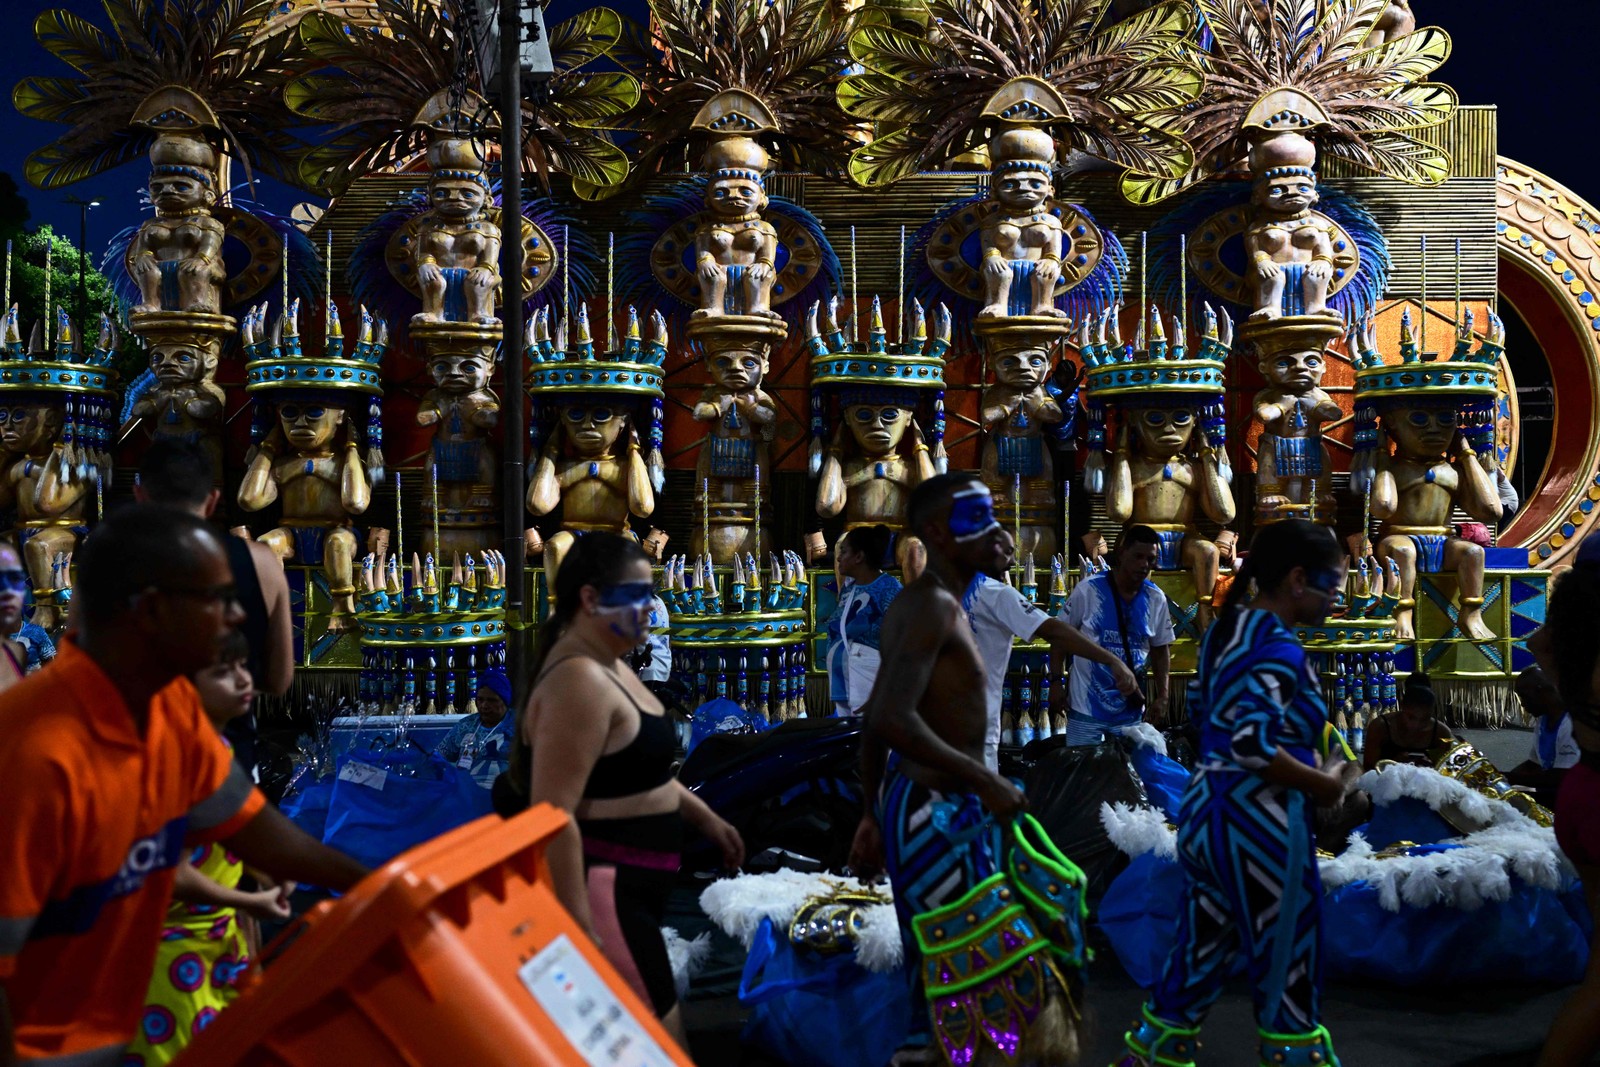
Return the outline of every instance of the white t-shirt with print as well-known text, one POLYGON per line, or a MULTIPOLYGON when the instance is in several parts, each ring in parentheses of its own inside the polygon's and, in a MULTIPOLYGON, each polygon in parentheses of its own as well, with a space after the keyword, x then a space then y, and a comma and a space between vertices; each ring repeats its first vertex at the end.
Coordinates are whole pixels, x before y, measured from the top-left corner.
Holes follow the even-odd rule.
POLYGON ((987 732, 985 746, 985 760, 990 769, 997 769, 1001 708, 1006 675, 1014 639, 1031 640, 1049 617, 1042 609, 1028 601, 1018 589, 980 574, 968 596, 966 605, 972 622, 977 646, 984 665, 986 681, 987 732))

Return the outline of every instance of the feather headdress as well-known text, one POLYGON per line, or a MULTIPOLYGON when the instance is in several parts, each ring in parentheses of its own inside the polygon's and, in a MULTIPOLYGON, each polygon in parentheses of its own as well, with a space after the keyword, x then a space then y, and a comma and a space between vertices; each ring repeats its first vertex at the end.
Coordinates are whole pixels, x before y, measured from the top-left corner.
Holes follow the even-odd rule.
MULTIPOLYGON (((430 101, 445 91, 455 99, 449 111, 460 128, 449 131, 464 137, 483 137, 498 128, 498 118, 470 53, 468 27, 454 0, 377 0, 381 25, 353 25, 320 13, 300 22, 299 37, 317 68, 290 81, 284 97, 294 112, 333 128, 332 139, 304 155, 301 165, 303 181, 326 192, 339 193, 358 175, 399 164, 423 151, 435 130, 426 119, 430 101)), ((603 188, 621 183, 628 173, 627 156, 601 132, 639 101, 639 81, 625 72, 584 70, 616 46, 624 22, 613 10, 597 6, 551 27, 548 36, 556 73, 542 94, 523 96, 523 164, 547 186, 552 170, 603 188)))
POLYGON ((249 181, 252 168, 294 182, 293 158, 301 146, 287 130, 301 122, 281 104, 281 86, 298 70, 294 40, 281 34, 258 39, 257 30, 278 6, 271 0, 102 0, 111 25, 109 32, 66 10, 45 10, 34 23, 40 44, 76 71, 76 76, 27 77, 13 91, 13 105, 28 117, 68 124, 71 130, 28 156, 24 175, 39 188, 59 188, 137 159, 168 138, 187 138, 193 143, 181 163, 213 171, 219 152, 241 162, 249 181))
POLYGON ((757 138, 787 166, 816 174, 840 174, 851 149, 856 145, 834 99, 838 78, 847 65, 848 20, 835 14, 831 0, 651 0, 652 41, 635 34, 629 59, 640 71, 644 94, 628 125, 640 135, 635 147, 639 171, 648 172, 669 149, 680 147, 694 135, 757 138))
POLYGON ((849 175, 864 186, 883 186, 983 145, 995 128, 1023 124, 1050 130, 1065 146, 1126 168, 1136 174, 1175 178, 1189 171, 1193 157, 1183 140, 1166 128, 1169 118, 1151 118, 1195 100, 1202 80, 1183 47, 1194 27, 1191 3, 1181 0, 1160 3, 1133 17, 1101 27, 1109 0, 1022 0, 1003 4, 986 0, 928 0, 932 20, 924 37, 882 25, 863 25, 850 36, 850 54, 865 70, 842 79, 838 100, 846 112, 878 124, 876 139, 853 151, 849 175))
POLYGON ((1419 185, 1435 185, 1448 178, 1452 165, 1447 151, 1416 139, 1413 132, 1440 124, 1454 112, 1458 98, 1448 86, 1423 80, 1448 58, 1451 40, 1441 28, 1425 27, 1373 47, 1366 46, 1376 21, 1388 5, 1386 0, 1197 0, 1213 40, 1211 50, 1196 54, 1207 83, 1203 98, 1172 111, 1172 121, 1194 150, 1196 166, 1183 177, 1127 175, 1122 183, 1125 196, 1138 203, 1156 202, 1204 178, 1238 164, 1266 138, 1292 132, 1307 135, 1321 151, 1378 174, 1419 185))

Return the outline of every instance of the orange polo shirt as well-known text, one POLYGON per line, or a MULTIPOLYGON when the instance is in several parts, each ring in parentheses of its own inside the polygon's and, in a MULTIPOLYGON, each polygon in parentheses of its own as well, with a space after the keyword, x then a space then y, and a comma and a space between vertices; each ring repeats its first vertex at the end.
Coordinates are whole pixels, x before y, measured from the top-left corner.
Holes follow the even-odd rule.
POLYGON ((139 1021, 179 857, 186 841, 199 843, 228 838, 255 817, 265 803, 206 719, 198 694, 188 679, 177 679, 151 699, 147 729, 141 737, 120 694, 102 670, 71 642, 63 642, 54 662, 0 694, 0 915, 0 982, 8 996, 19 1060, 42 1065, 66 1059, 75 1067, 115 1066, 139 1021))

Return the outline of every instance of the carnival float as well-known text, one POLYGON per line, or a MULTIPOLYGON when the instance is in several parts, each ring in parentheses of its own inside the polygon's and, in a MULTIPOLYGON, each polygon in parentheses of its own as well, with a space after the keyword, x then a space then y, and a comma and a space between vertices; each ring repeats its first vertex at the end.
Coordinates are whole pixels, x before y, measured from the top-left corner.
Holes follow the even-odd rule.
MULTIPOLYGON (((1342 732, 1395 707, 1398 679, 1425 670, 1452 715, 1472 726, 1508 722, 1550 579, 1585 537, 1600 494, 1600 270, 1592 207, 1557 182, 1495 154, 1497 114, 1428 79, 1450 51, 1449 35, 1383 0, 991 3, 986 0, 651 0, 644 24, 602 7, 549 10, 549 66, 508 109, 483 54, 483 14, 459 0, 106 0, 113 26, 47 10, 36 35, 71 70, 15 87, 18 110, 67 129, 28 158, 26 177, 47 190, 147 159, 150 216, 109 255, 127 298, 116 321, 73 323, 57 305, 7 306, 0 386, 8 401, 0 493, 30 572, 34 623, 59 631, 73 547, 126 489, 145 440, 175 436, 207 451, 233 518, 284 560, 294 598, 297 681, 287 705, 342 706, 344 729, 420 736, 470 709, 481 671, 521 666, 572 539, 595 529, 635 536, 654 559, 684 704, 730 701, 748 730, 828 715, 825 623, 840 593, 827 548, 847 529, 880 523, 900 533, 893 564, 910 576, 922 563, 904 516, 911 489, 939 470, 977 471, 1017 542, 1012 583, 1052 614, 1126 524, 1150 525, 1162 539, 1156 580, 1172 604, 1178 694, 1238 545, 1260 524, 1306 517, 1346 537, 1353 565, 1340 612, 1307 633, 1342 732), (1519 405, 1506 319, 1542 351, 1557 389, 1552 447, 1518 510, 1503 512, 1497 487, 1519 457, 1519 405), (246 195, 255 172, 302 189, 310 210, 267 212, 246 195), (120 335, 136 337, 149 371, 118 383, 106 368, 120 335)), ((1456 806, 1458 834, 1535 827, 1538 846, 1499 847, 1505 877, 1553 894, 1569 888, 1541 814, 1416 786, 1403 795, 1456 806)), ((1046 646, 1017 645, 1007 679, 1005 742, 1053 737, 1046 646)), ((1365 877, 1389 903, 1419 906, 1426 894, 1360 865, 1408 862, 1399 838, 1330 864, 1330 891, 1365 877)), ((1160 824, 1107 808, 1112 838, 1130 854, 1165 856, 1160 824)), ((806 928, 798 898, 775 922, 806 928)))

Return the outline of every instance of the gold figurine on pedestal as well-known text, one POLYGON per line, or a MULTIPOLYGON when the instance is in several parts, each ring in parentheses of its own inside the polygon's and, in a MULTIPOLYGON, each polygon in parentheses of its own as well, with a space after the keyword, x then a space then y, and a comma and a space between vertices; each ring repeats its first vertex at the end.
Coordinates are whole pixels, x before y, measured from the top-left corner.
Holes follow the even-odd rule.
POLYGON ((1057 551, 1055 523, 1059 509, 1059 489, 1046 433, 1067 419, 1058 400, 1045 388, 1056 363, 1052 351, 1032 344, 1015 350, 995 343, 989 354, 995 381, 983 390, 979 416, 986 434, 981 453, 981 475, 995 500, 996 512, 1019 527, 1018 559, 1049 560, 1057 551))
POLYGON ((1493 412, 1505 332, 1502 322, 1491 314, 1488 332, 1475 352, 1472 315, 1465 316, 1450 360, 1423 362, 1414 338, 1408 308, 1402 320, 1399 365, 1383 363, 1370 321, 1351 344, 1359 350, 1357 368, 1357 452, 1352 468, 1352 489, 1370 495, 1370 514, 1379 520, 1377 558, 1397 563, 1401 596, 1395 623, 1401 640, 1413 639, 1417 574, 1455 571, 1460 592, 1459 628, 1469 639, 1490 641, 1496 636, 1482 618, 1485 559, 1483 547, 1454 535, 1450 514, 1456 506, 1476 520, 1493 525, 1501 516, 1496 483, 1493 412), (1378 439, 1379 423, 1388 442, 1378 439))
MULTIPOLYGON (((826 452, 814 446, 811 459, 819 480, 815 508, 825 519, 843 515, 847 528, 880 524, 903 531, 911 490, 943 468, 944 458, 943 367, 950 336, 950 317, 943 307, 937 308, 931 341, 920 305, 913 304, 908 338, 892 348, 887 342, 879 301, 874 297, 868 342, 864 352, 845 339, 835 302, 830 302, 825 318, 819 322, 820 307, 812 306, 806 329, 813 392, 820 396, 813 406, 813 446, 827 440, 826 452), (933 393, 932 449, 916 419, 921 397, 933 393), (830 435, 826 426, 828 400, 837 397, 841 419, 830 435)), ((922 548, 915 536, 900 536, 896 543, 896 556, 905 581, 921 572, 922 548)))
MULTIPOLYGON (((1206 308, 1199 353, 1193 358, 1187 357, 1183 322, 1174 318, 1170 349, 1160 311, 1152 306, 1148 318, 1149 335, 1124 352, 1114 327, 1115 311, 1104 316, 1092 340, 1085 329, 1079 336, 1080 353, 1085 362, 1091 418, 1095 426, 1102 425, 1104 407, 1114 404, 1123 416, 1103 478, 1093 463, 1085 480, 1090 492, 1105 492, 1107 518, 1120 524, 1148 526, 1159 535, 1157 570, 1187 569, 1194 581, 1200 629, 1208 625, 1220 560, 1216 545, 1202 534, 1197 523, 1202 519, 1225 527, 1236 517, 1221 401, 1224 394, 1224 364, 1231 342, 1231 322, 1206 308)), ((1091 447, 1103 447, 1104 434, 1091 431, 1091 447)))
POLYGON ((109 451, 114 415, 110 365, 116 351, 116 333, 109 318, 103 318, 98 342, 92 352, 83 352, 76 330, 64 311, 56 311, 53 341, 45 331, 46 322, 37 323, 26 347, 21 338, 17 307, 6 311, 0 360, 0 455, 0 506, 16 509, 15 538, 30 580, 34 602, 31 622, 51 632, 64 625, 67 583, 60 569, 70 558, 85 533, 97 491, 109 482, 111 471, 109 451))
POLYGON ((715 565, 728 566, 747 553, 763 559, 768 547, 764 531, 754 527, 759 518, 754 506, 761 492, 762 471, 771 479, 770 443, 778 412, 774 400, 761 387, 769 368, 769 348, 760 341, 715 350, 705 358, 712 379, 691 411, 695 419, 708 425, 695 470, 697 492, 701 495, 704 520, 691 539, 691 555, 709 553, 715 565))
POLYGON ((1332 465, 1322 435, 1322 425, 1343 418, 1343 410, 1321 386, 1328 358, 1326 345, 1342 332, 1338 323, 1279 320, 1277 329, 1252 333, 1260 371, 1268 383, 1252 400, 1252 415, 1263 427, 1257 443, 1256 518, 1259 523, 1301 517, 1331 525, 1334 518, 1335 500, 1332 488, 1332 465), (1317 500, 1310 499, 1312 487, 1317 487, 1317 500))
POLYGON ((534 403, 534 428, 543 434, 526 497, 527 511, 542 517, 561 507, 562 528, 544 542, 544 566, 550 590, 562 559, 577 533, 596 529, 632 537, 629 517, 649 518, 655 510, 659 470, 653 468, 659 431, 667 337, 664 317, 653 314, 648 336, 642 336, 636 313, 631 309, 621 351, 596 356, 586 310, 579 304, 573 347, 568 351, 564 323, 552 335, 549 309, 540 310, 532 324, 526 354, 530 363, 528 389, 534 403), (638 432, 642 414, 651 442, 649 462, 638 432))
POLYGON ((299 301, 293 302, 268 335, 265 306, 251 311, 241 328, 248 360, 246 389, 259 406, 271 402, 271 430, 256 422, 261 438, 256 442, 236 498, 241 508, 254 513, 278 501, 281 505, 280 525, 258 537, 284 561, 323 568, 331 604, 326 631, 336 634, 355 629, 354 560, 359 541, 352 522, 369 508, 372 484, 383 477, 378 400, 382 394, 378 366, 387 345, 387 330, 363 312, 361 334, 350 359, 344 358, 344 342, 336 310, 329 302, 325 352, 320 356, 303 353, 298 325, 299 301), (358 426, 363 407, 368 418, 364 435, 358 426), (366 436, 367 454, 362 453, 362 436, 366 436))

